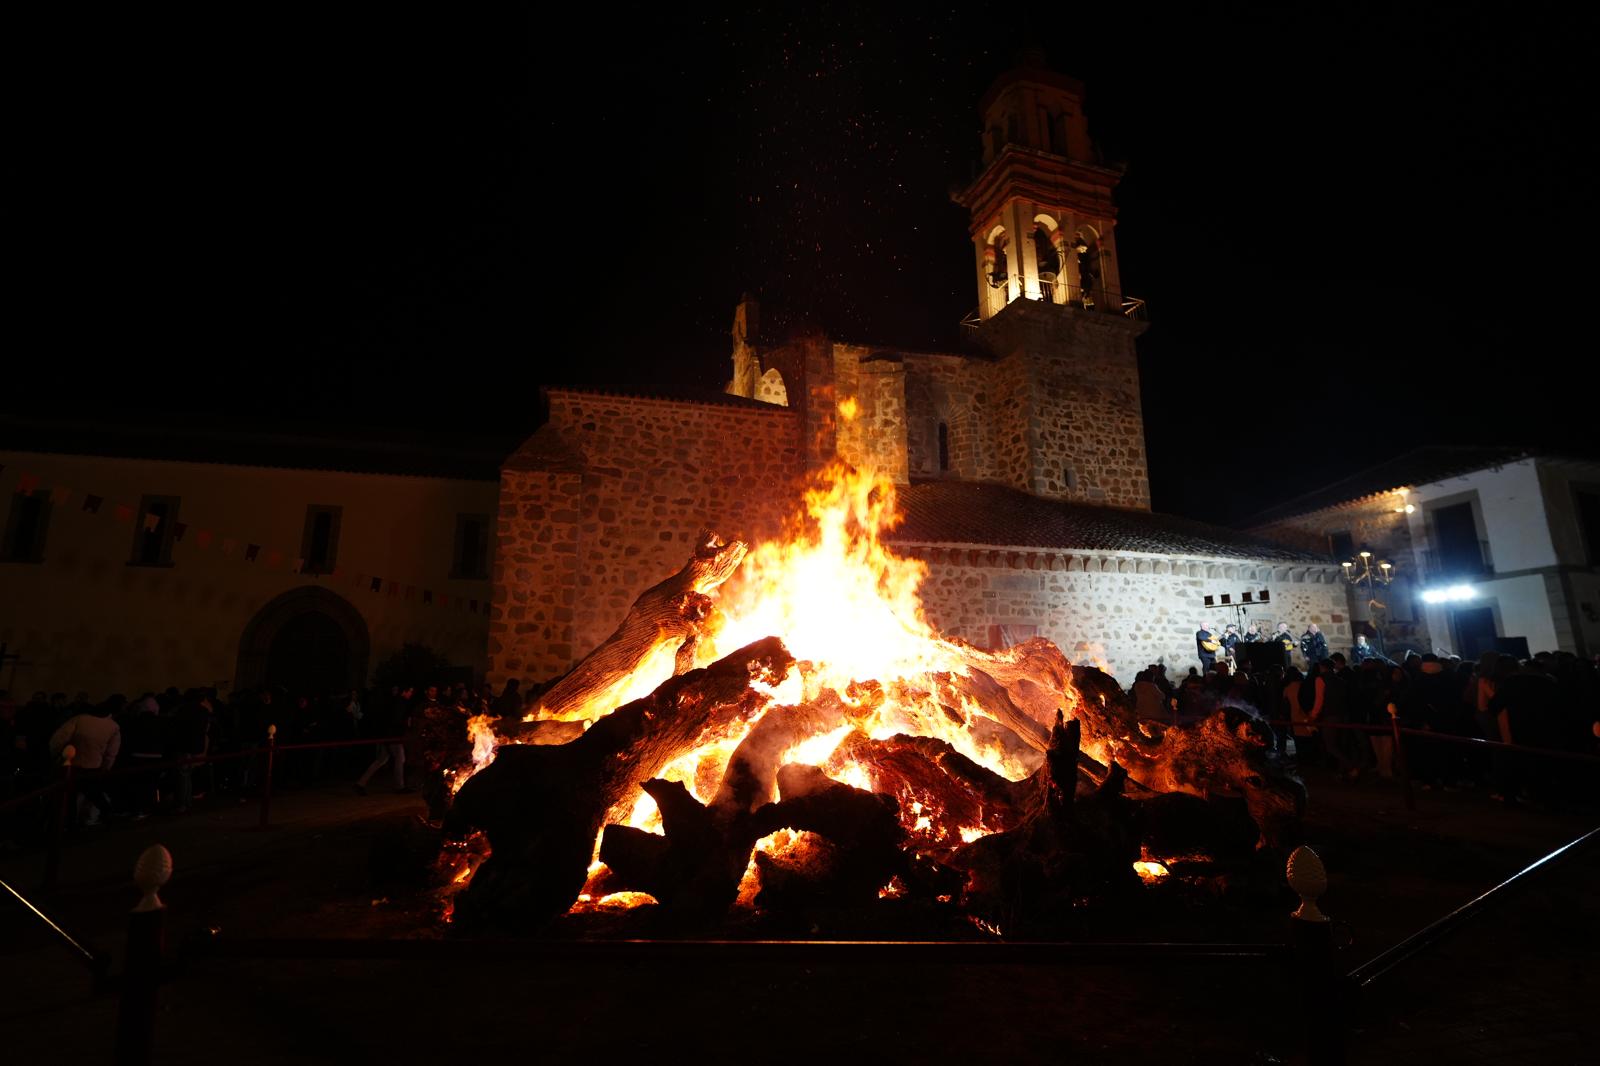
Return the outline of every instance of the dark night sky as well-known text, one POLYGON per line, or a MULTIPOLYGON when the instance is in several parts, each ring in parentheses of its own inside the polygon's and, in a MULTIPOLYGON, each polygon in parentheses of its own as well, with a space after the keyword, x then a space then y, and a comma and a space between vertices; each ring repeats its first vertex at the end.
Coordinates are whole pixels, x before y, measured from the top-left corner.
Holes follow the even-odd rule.
POLYGON ((1487 15, 1304 4, 1168 10, 1058 5, 1022 26, 1024 4, 973 5, 908 14, 877 5, 750 5, 719 14, 578 4, 566 24, 440 11, 367 17, 261 13, 85 24, 42 13, 15 38, 27 61, 12 74, 12 337, 0 408, 160 421, 219 416, 283 423, 523 432, 541 381, 671 383, 718 389, 728 376, 728 326, 740 290, 823 321, 839 337, 921 348, 945 343, 975 301, 964 214, 948 197, 975 172, 978 96, 1028 38, 1043 44, 1052 65, 1088 83, 1090 126, 1108 158, 1126 162, 1118 242, 1125 290, 1148 299, 1155 324, 1140 344, 1156 508, 1226 521, 1419 443, 1523 443, 1591 452, 1599 382, 1592 334, 1594 33, 1585 19, 1526 4, 1487 15))

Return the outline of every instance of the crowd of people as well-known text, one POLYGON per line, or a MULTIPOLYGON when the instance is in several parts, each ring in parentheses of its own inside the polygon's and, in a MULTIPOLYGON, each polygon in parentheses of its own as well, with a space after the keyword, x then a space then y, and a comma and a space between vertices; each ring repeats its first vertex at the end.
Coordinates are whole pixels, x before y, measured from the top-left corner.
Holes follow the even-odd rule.
MULTIPOLYGON (((270 726, 278 746, 373 739, 377 749, 360 744, 278 752, 273 759, 275 788, 346 779, 361 793, 382 768, 396 791, 421 792, 435 818, 447 804, 445 773, 471 752, 466 723, 475 715, 522 717, 537 699, 537 688, 524 694, 515 680, 497 694, 484 685, 395 685, 380 691, 350 690, 313 696, 266 685, 225 698, 212 687, 145 692, 135 699, 117 693, 92 703, 86 694, 36 692, 21 705, 0 689, 0 804, 56 782, 70 747, 76 796, 71 826, 82 829, 114 820, 185 814, 197 800, 221 797, 238 803, 259 794, 265 761, 259 756, 232 757, 267 745, 270 726)), ((0 844, 15 845, 44 831, 53 809, 47 796, 0 815, 0 844)))
POLYGON ((1410 652, 1398 663, 1376 650, 1360 635, 1348 655, 1333 650, 1314 623, 1297 638, 1281 622, 1265 641, 1278 647, 1269 655, 1224 654, 1261 637, 1202 625, 1196 636, 1201 652, 1212 652, 1206 669, 1193 668, 1174 685, 1164 666, 1152 665, 1137 676, 1132 694, 1141 717, 1160 719, 1204 717, 1223 705, 1249 705, 1277 724, 1275 743, 1307 765, 1320 765, 1351 781, 1366 776, 1395 777, 1399 771, 1390 722, 1440 737, 1404 735, 1402 753, 1410 779, 1425 789, 1481 788, 1497 801, 1545 803, 1595 795, 1595 766, 1524 752, 1449 742, 1447 738, 1468 738, 1580 755, 1600 756, 1600 663, 1565 652, 1541 652, 1525 660, 1488 651, 1475 661, 1453 656, 1410 652))

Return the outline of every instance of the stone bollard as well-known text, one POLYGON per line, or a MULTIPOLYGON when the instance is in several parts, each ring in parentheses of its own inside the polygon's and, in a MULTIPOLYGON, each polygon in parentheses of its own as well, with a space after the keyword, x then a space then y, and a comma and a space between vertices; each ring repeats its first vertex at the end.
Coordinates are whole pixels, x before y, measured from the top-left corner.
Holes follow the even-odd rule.
POLYGON ((52 889, 56 886, 59 876, 61 842, 67 827, 69 815, 74 805, 74 763, 76 751, 74 745, 68 744, 62 748, 61 756, 63 771, 63 782, 48 829, 47 848, 41 888, 52 889))
POLYGON ((170 878, 173 866, 170 853, 161 845, 152 845, 141 854, 134 868, 134 879, 142 897, 130 913, 121 986, 115 1059, 118 1066, 146 1066, 153 1061, 153 1040, 164 945, 165 907, 157 894, 170 878))
POLYGON ((264 778, 262 784, 262 795, 260 813, 259 828, 268 828, 274 772, 276 724, 269 724, 267 728, 267 747, 264 778))
POLYGON ((1310 847, 1300 846, 1289 857, 1286 870, 1287 882, 1300 898, 1300 904, 1290 917, 1290 940, 1293 974, 1301 1005, 1302 1034, 1308 1062, 1315 1066, 1335 1066, 1346 1062, 1344 985, 1337 971, 1331 922, 1318 908, 1317 901, 1327 888, 1327 875, 1319 856, 1310 847))

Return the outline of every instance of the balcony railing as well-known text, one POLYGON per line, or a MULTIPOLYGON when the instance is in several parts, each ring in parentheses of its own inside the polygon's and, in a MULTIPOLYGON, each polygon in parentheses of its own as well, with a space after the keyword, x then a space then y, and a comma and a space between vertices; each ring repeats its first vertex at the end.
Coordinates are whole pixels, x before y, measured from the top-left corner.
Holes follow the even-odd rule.
MULTIPOLYGON (((1085 311, 1113 315, 1144 322, 1149 320, 1146 302, 1142 299, 1104 289, 1084 289, 1078 285, 1064 284, 1057 286, 1047 286, 1041 296, 1023 296, 1018 298, 1065 306, 1085 311)), ((981 309, 975 309, 962 320, 961 325, 968 331, 974 331, 982 322, 981 309)))
POLYGON ((1467 548, 1458 548, 1447 551, 1435 548, 1426 549, 1422 554, 1424 573, 1430 578, 1459 577, 1478 577, 1491 575, 1495 572, 1488 541, 1478 541, 1476 553, 1467 548))

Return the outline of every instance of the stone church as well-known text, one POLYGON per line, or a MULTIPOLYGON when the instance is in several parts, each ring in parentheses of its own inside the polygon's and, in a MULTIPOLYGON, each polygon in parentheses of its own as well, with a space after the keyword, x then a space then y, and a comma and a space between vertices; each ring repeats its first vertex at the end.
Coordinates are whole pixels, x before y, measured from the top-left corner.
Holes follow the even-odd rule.
POLYGON ((1081 84, 1031 62, 1000 76, 981 101, 984 168, 958 198, 969 212, 977 306, 963 351, 929 352, 839 339, 813 332, 766 335, 754 299, 742 300, 734 317, 731 383, 724 394, 612 389, 546 388, 549 421, 503 463, 488 658, 490 679, 549 677, 565 670, 614 629, 637 593, 680 566, 702 525, 753 541, 777 533, 806 475, 838 460, 879 470, 897 482, 904 521, 891 537, 898 551, 928 562, 923 597, 929 620, 942 631, 991 647, 1043 634, 1076 661, 1100 663, 1128 684, 1139 669, 1160 661, 1176 673, 1197 662, 1194 634, 1199 622, 1234 622, 1245 593, 1252 595, 1247 622, 1321 625, 1335 650, 1351 644, 1347 588, 1327 556, 1151 511, 1135 341, 1146 328, 1143 303, 1121 294, 1113 196, 1121 171, 1101 163, 1090 140, 1081 84), (848 400, 856 417, 839 417, 848 400))

